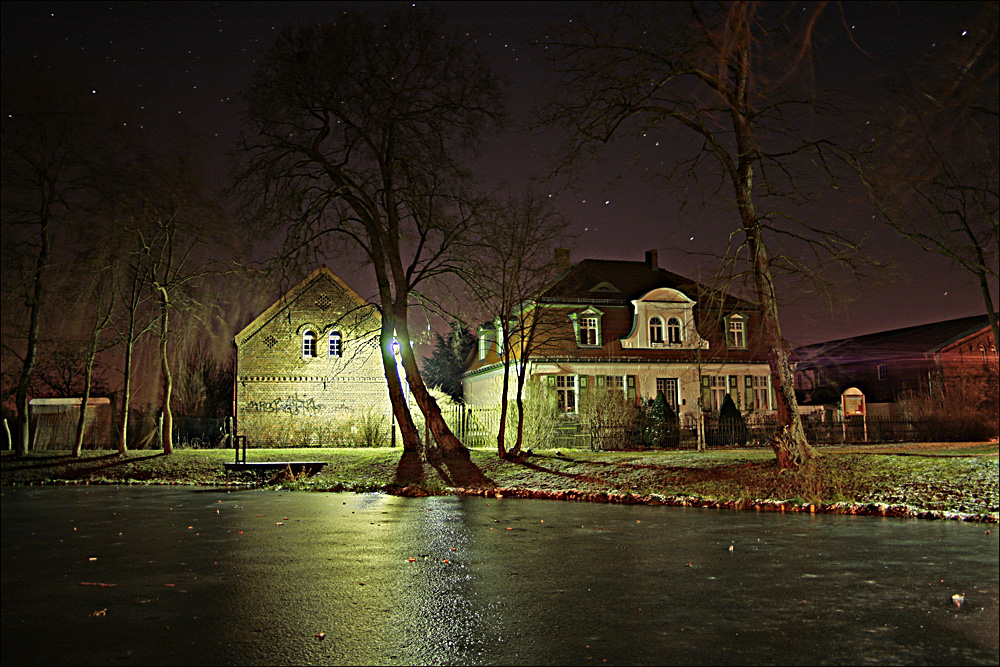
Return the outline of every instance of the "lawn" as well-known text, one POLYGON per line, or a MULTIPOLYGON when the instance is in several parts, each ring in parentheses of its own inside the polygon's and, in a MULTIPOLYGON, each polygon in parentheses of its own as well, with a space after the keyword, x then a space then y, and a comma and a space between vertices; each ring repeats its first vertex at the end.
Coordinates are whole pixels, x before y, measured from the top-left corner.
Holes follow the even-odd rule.
MULTIPOLYGON (((764 510, 800 510, 998 521, 998 443, 982 443, 901 444, 822 448, 820 458, 796 471, 778 472, 769 448, 623 452, 598 452, 570 449, 539 451, 522 463, 501 461, 491 449, 472 449, 472 460, 493 484, 488 489, 453 488, 445 468, 424 463, 422 482, 402 488, 393 483, 401 449, 323 448, 249 450, 249 461, 325 461, 325 470, 313 476, 264 480, 271 488, 324 491, 383 491, 416 495, 431 493, 499 493, 510 496, 664 504, 706 505, 764 510)), ((179 484, 222 485, 226 481, 222 463, 234 460, 232 450, 179 449, 169 456, 150 450, 133 451, 123 458, 113 451, 87 452, 77 460, 62 452, 34 452, 22 460, 6 451, 0 459, 0 480, 4 484, 57 483, 116 484, 179 484)), ((257 483, 243 475, 233 482, 257 483)))

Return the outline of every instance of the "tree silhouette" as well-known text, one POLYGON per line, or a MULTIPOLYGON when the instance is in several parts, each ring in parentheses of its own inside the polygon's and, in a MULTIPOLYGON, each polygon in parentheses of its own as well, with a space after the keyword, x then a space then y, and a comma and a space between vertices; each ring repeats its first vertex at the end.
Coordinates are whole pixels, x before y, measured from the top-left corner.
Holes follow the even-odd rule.
POLYGON ((419 437, 404 400, 391 347, 396 338, 409 387, 444 455, 468 458, 468 452, 449 429, 422 378, 412 347, 407 315, 414 301, 426 295, 424 289, 454 269, 455 250, 472 223, 473 201, 463 160, 483 132, 500 121, 498 80, 473 49, 471 39, 444 34, 433 18, 414 8, 396 12, 377 22, 348 11, 329 25, 284 31, 263 61, 246 96, 248 129, 242 140, 238 187, 259 230, 269 229, 285 235, 284 255, 308 262, 348 243, 362 252, 375 273, 382 319, 380 344, 388 391, 404 442, 404 457, 418 455, 419 437))

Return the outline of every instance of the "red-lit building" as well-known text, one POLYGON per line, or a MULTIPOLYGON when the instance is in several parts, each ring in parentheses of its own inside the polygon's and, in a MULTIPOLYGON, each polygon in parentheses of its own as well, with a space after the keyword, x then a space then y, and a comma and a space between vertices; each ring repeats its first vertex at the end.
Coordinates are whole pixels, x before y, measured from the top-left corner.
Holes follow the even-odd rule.
POLYGON ((995 390, 998 373, 998 358, 987 316, 981 315, 909 327, 809 345, 794 350, 798 361, 795 373, 796 390, 802 405, 834 404, 844 390, 853 386, 863 391, 869 404, 892 404, 905 397, 935 395, 962 386, 981 385, 979 392, 983 396, 995 390))

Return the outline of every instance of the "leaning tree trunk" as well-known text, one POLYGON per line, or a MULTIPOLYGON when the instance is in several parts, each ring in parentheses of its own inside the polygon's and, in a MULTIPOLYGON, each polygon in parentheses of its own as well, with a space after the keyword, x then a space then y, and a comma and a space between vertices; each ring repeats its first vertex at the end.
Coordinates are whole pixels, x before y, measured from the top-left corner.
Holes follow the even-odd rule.
POLYGON ((95 354, 88 348, 85 372, 84 387, 83 396, 81 400, 80 412, 78 420, 72 454, 74 458, 80 457, 86 429, 86 419, 88 415, 90 397, 92 381, 92 371, 95 354))
POLYGON ((776 456, 779 468, 784 469, 797 467, 816 455, 814 450, 809 446, 798 410, 789 355, 781 334, 774 288, 766 251, 761 238, 759 224, 747 229, 748 244, 752 258, 752 272, 759 302, 764 336, 768 346, 768 358, 771 376, 774 387, 778 421, 781 431, 772 439, 771 444, 776 456))
POLYGON ((420 374, 410 342, 408 326, 405 320, 405 302, 400 309, 398 302, 395 311, 396 336, 400 345, 400 351, 406 378, 412 394, 422 412, 444 458, 470 458, 469 451, 453 433, 446 423, 437 403, 427 390, 420 374))
POLYGON ((404 456, 416 456, 419 460, 420 452, 420 445, 419 434, 408 408, 402 387, 395 358, 391 349, 394 329, 391 318, 383 317, 380 335, 380 351, 391 405, 396 422, 399 426, 403 445, 404 456))

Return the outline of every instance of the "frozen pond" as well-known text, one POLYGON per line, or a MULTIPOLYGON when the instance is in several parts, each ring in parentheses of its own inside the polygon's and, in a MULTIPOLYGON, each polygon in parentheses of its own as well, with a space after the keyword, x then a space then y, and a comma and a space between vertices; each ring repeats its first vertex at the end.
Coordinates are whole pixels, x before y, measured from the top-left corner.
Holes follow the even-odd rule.
POLYGON ((791 515, 699 509, 449 497, 414 499, 369 495, 90 486, 2 488, 2 664, 602 664, 998 664, 998 600, 1000 553, 995 525, 828 515, 791 515), (952 602, 954 593, 966 596, 961 607, 952 602))

